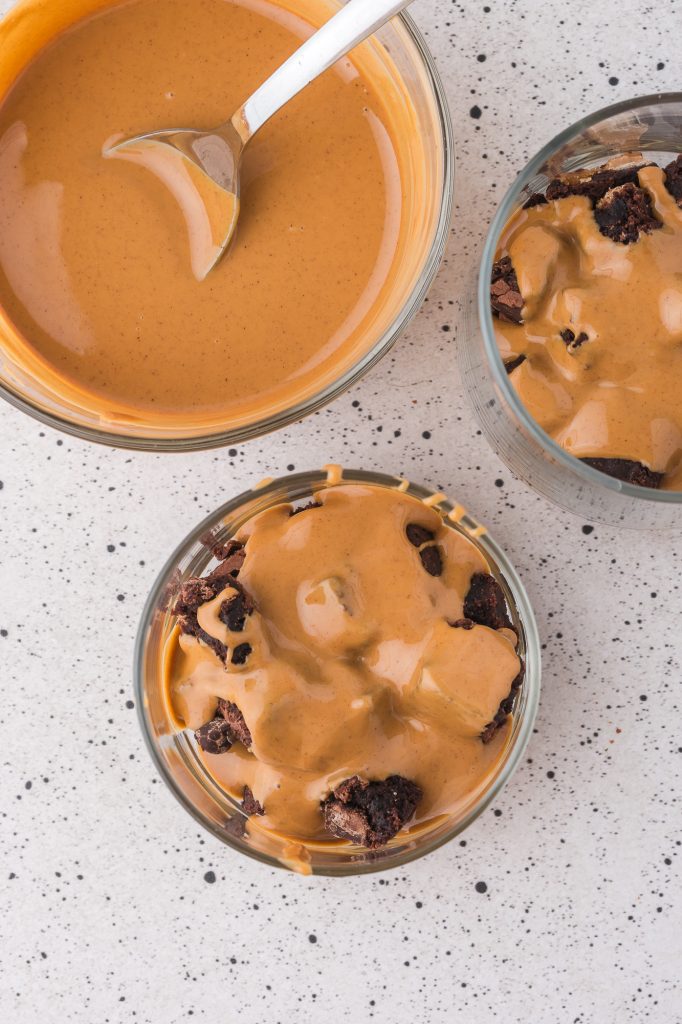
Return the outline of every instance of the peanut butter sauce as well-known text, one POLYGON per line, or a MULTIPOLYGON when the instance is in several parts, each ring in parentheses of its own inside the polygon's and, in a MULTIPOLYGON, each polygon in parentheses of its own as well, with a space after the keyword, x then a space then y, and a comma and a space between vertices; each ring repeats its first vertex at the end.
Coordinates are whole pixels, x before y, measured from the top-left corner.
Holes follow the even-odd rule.
POLYGON ((249 423, 293 405, 339 377, 366 352, 387 312, 382 305, 401 276, 407 229, 419 231, 403 211, 408 174, 418 175, 420 141, 414 129, 412 105, 387 53, 371 40, 318 80, 275 116, 250 145, 244 160, 241 210, 236 238, 227 258, 201 283, 192 271, 187 226, 176 198, 150 171, 121 160, 105 160, 102 149, 121 137, 172 126, 208 128, 222 121, 335 10, 323 0, 150 0, 72 0, 66 5, 26 0, 0 26, 3 66, 0 76, 0 324, 0 341, 19 364, 73 403, 95 411, 103 421, 193 426, 249 423))
POLYGON ((639 183, 651 197, 654 213, 663 226, 628 244, 616 243, 600 232, 588 197, 572 196, 520 211, 511 218, 500 240, 498 257, 510 256, 524 301, 522 325, 495 320, 499 348, 505 361, 523 354, 527 358, 511 373, 511 380, 525 406, 542 428, 561 446, 579 458, 617 458, 637 461, 655 472, 664 473, 663 488, 682 491, 682 211, 666 188, 662 169, 652 166, 639 170, 639 183), (567 327, 577 338, 582 331, 588 339, 574 349, 560 337, 567 327))
POLYGON ((238 580, 256 604, 242 632, 230 632, 218 615, 225 591, 198 609, 199 625, 228 646, 225 663, 206 644, 175 629, 169 638, 164 659, 168 700, 179 728, 196 729, 213 718, 219 697, 239 706, 253 738, 250 752, 238 743, 223 754, 200 753, 212 777, 238 800, 247 784, 266 812, 251 824, 306 843, 325 839, 320 803, 341 781, 354 775, 380 780, 395 773, 417 783, 423 792, 412 827, 419 828, 463 809, 482 790, 505 751, 510 728, 503 726, 487 745, 479 737, 510 690, 520 668, 514 631, 478 625, 457 626, 473 573, 490 571, 481 553, 469 539, 446 524, 440 512, 395 489, 343 483, 314 496, 321 505, 291 516, 291 505, 278 505, 252 518, 236 538, 246 543, 246 555, 238 580), (416 523, 433 532, 442 557, 442 575, 432 576, 424 569, 419 550, 406 537, 406 525, 416 523), (248 643, 252 649, 243 666, 230 662, 235 646, 248 643))

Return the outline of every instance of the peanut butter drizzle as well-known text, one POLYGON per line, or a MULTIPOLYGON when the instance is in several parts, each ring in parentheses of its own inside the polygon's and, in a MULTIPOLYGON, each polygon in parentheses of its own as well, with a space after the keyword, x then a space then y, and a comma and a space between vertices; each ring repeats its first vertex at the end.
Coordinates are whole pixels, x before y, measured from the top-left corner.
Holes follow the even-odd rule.
POLYGON ((334 10, 323 0, 69 0, 69 4, 24 0, 0 25, 0 342, 23 369, 66 400, 97 415, 103 422, 198 430, 253 421, 295 404, 343 374, 392 320, 391 305, 415 271, 407 233, 420 240, 427 229, 420 204, 426 184, 414 109, 387 52, 370 40, 285 107, 252 142, 245 156, 240 221, 228 258, 200 284, 192 271, 187 229, 180 206, 169 190, 147 169, 101 156, 108 142, 143 131, 176 126, 208 127, 219 124, 334 10))
POLYGON ((199 625, 231 648, 246 642, 253 648, 244 666, 224 665, 208 647, 191 637, 172 632, 165 664, 169 701, 180 724, 194 730, 214 717, 218 696, 233 702, 241 709, 254 741, 250 753, 237 743, 223 755, 201 755, 212 776, 239 800, 247 784, 267 812, 252 824, 306 842, 324 840, 320 803, 336 785, 353 774, 376 780, 397 773, 418 783, 424 794, 416 812, 415 829, 461 809, 483 788, 505 750, 509 730, 504 728, 485 746, 479 738, 520 671, 514 632, 475 625, 469 629, 451 627, 461 616, 472 573, 489 570, 482 555, 469 540, 445 524, 441 515, 409 495, 379 487, 343 484, 314 496, 322 505, 291 517, 291 505, 274 506, 248 522, 238 537, 246 543, 246 557, 238 579, 256 603, 243 632, 230 633, 217 615, 227 592, 198 609, 199 625), (432 529, 443 556, 442 576, 429 576, 404 531, 410 522, 432 529))
POLYGON ((500 352, 505 360, 524 354, 528 358, 511 373, 511 381, 531 415, 556 442, 577 457, 621 458, 640 462, 655 472, 665 473, 662 488, 682 491, 682 211, 665 187, 663 170, 653 166, 639 170, 639 184, 649 193, 655 213, 663 226, 627 245, 614 242, 600 233, 588 198, 573 196, 517 212, 510 220, 500 240, 498 256, 510 255, 524 301, 522 325, 494 321, 500 352), (565 329, 588 334, 588 340, 571 352, 559 334, 565 329))

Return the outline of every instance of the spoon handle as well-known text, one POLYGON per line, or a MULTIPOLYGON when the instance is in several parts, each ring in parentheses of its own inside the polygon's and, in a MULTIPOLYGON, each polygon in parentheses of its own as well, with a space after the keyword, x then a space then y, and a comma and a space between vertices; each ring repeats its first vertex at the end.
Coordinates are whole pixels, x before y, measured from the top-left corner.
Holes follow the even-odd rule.
POLYGON ((344 7, 307 40, 289 59, 268 78, 233 116, 232 124, 245 143, 276 112, 306 86, 363 40, 409 4, 412 0, 348 0, 344 7))

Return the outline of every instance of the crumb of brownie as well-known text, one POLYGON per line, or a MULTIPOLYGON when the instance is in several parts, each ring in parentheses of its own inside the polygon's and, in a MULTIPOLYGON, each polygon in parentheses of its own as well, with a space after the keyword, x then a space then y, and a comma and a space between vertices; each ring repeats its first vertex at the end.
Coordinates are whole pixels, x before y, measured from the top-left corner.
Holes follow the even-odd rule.
POLYGON ((421 547, 422 545, 434 540, 435 534, 429 529, 417 523, 409 523, 406 528, 406 535, 409 542, 416 547, 421 547))
POLYGON ((245 785, 243 791, 243 797, 241 805, 245 813, 250 816, 255 815, 264 815, 265 811, 263 807, 255 797, 252 791, 248 785, 245 785))
POLYGON ((464 616, 478 624, 488 626, 493 629, 508 628, 513 628, 507 612, 507 607, 503 592, 499 584, 491 574, 477 572, 473 574, 470 583, 470 587, 464 602, 464 616))
POLYGON ((549 201, 573 196, 586 196, 595 205, 610 190, 626 184, 638 185, 638 173, 646 164, 640 164, 617 168, 606 168, 595 171, 583 171, 568 173, 552 180, 548 185, 545 196, 549 201))
POLYGON ((491 277, 490 296, 492 309, 502 319, 516 323, 522 323, 522 312, 524 301, 519 289, 517 277, 509 256, 505 256, 494 263, 491 277))
POLYGON ((254 602, 248 593, 235 582, 232 586, 232 592, 221 604, 218 614, 219 619, 224 623, 231 632, 243 632, 246 622, 246 618, 252 614, 254 609, 254 602))
POLYGON ((368 781, 356 775, 342 782, 322 803, 325 830, 337 837, 350 840, 354 844, 373 849, 383 846, 399 832, 412 817, 422 794, 421 788, 413 782, 398 775, 392 775, 382 781, 368 781))
POLYGON ((505 369, 508 375, 510 374, 519 366, 526 360, 526 356, 522 353, 521 355, 505 361, 504 364, 505 369))
POLYGON ((236 646, 232 652, 231 661, 232 665, 244 665, 247 659, 252 652, 252 646, 248 643, 243 643, 236 646))
POLYGON ((226 752, 231 748, 234 741, 234 737, 229 725, 223 717, 219 716, 199 727, 194 733, 196 741, 201 749, 207 753, 214 754, 220 754, 226 752))
POLYGON ((665 185, 668 191, 676 201, 679 206, 682 206, 682 153, 676 159, 664 167, 665 179, 665 185))
POLYGON ((210 530, 201 536, 200 541, 211 553, 218 561, 223 561, 241 553, 241 561, 243 562, 245 555, 244 545, 235 539, 231 539, 225 542, 218 541, 214 533, 213 534, 210 530))
POLYGON ((489 743, 504 724, 513 710, 516 696, 522 684, 525 672, 525 666, 522 662, 520 671, 518 675, 512 683, 509 694, 500 703, 498 710, 493 719, 483 730, 480 737, 483 743, 489 743))
POLYGON ((309 510, 322 507, 321 503, 317 501, 311 501, 306 504, 302 506, 295 508, 291 509, 289 514, 290 518, 305 512, 309 510))
POLYGON ((548 201, 545 195, 539 192, 535 192, 530 194, 530 195, 523 205, 523 209, 529 209, 541 205, 546 205, 548 201))
POLYGON ((631 183, 626 183, 610 190, 595 205, 595 217, 601 233, 615 242, 623 244, 631 244, 637 241, 641 232, 647 233, 662 227, 662 223, 655 217, 650 196, 645 190, 631 183))
POLYGON ((222 698, 218 700, 218 714, 225 720, 229 727, 234 740, 239 741, 246 749, 250 749, 252 744, 252 737, 241 711, 235 704, 222 698))
POLYGON ((640 462, 618 458, 583 458, 582 461, 605 474, 623 481, 640 486, 655 489, 660 488, 665 474, 658 472, 654 472, 640 462))
POLYGON ((419 550, 419 556, 425 571, 432 576, 437 577, 441 575, 443 570, 443 563, 441 551, 439 547, 435 545, 430 545, 419 550))
POLYGON ((560 336, 566 345, 569 352, 574 352, 583 344, 589 340, 588 334, 583 331, 579 332, 577 336, 569 327, 560 332, 560 336))
POLYGON ((469 618, 464 617, 456 620, 449 624, 454 628, 462 628, 466 630, 469 630, 473 628, 475 624, 473 620, 469 618))

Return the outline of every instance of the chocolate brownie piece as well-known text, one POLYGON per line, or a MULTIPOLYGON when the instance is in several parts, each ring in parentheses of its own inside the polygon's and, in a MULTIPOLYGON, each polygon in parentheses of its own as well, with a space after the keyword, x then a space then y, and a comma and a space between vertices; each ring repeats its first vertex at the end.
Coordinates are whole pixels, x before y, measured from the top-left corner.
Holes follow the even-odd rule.
POLYGON ((218 699, 218 713, 225 721, 229 727, 234 741, 239 741, 246 749, 250 749, 252 744, 252 738, 248 727, 242 713, 235 703, 222 699, 218 699))
POLYGON ((650 196, 645 190, 630 182, 609 190, 595 205, 595 217, 601 233, 616 242, 623 244, 630 244, 638 240, 641 232, 648 233, 663 226, 661 222, 655 217, 650 196))
POLYGON ((182 584, 172 612, 177 616, 178 622, 183 633, 194 636, 209 646, 221 660, 225 661, 227 654, 227 648, 225 644, 205 631, 198 622, 197 613, 199 607, 212 600, 228 585, 229 579, 224 576, 215 575, 216 570, 206 578, 192 577, 182 584))
POLYGON ((248 643, 242 643, 234 648, 231 658, 231 663, 234 665, 243 665, 246 663, 247 659, 252 652, 252 646, 248 643))
POLYGON ((546 196, 541 193, 532 193, 523 205, 523 209, 529 209, 541 205, 545 205, 549 202, 546 196))
POLYGON ((464 617, 472 620, 476 623, 495 629, 504 627, 513 628, 507 612, 507 607, 503 591, 493 576, 482 572, 473 573, 470 583, 470 587, 464 602, 464 617))
POLYGON ((430 545, 419 550, 419 556, 425 570, 432 576, 437 577, 441 575, 443 570, 443 562, 441 550, 437 545, 430 545))
POLYGON ((219 754, 229 751, 234 741, 234 737, 229 725, 222 716, 218 716, 195 731, 195 738, 202 751, 213 754, 219 754))
POLYGON ((392 775, 382 781, 369 781, 353 776, 341 783, 322 803, 325 829, 334 836, 349 840, 355 844, 375 849, 384 845, 397 834, 412 817, 422 794, 421 789, 413 782, 398 775, 392 775))
POLYGON ((498 710, 493 719, 483 730, 480 737, 483 743, 489 743, 497 732, 504 724, 513 708, 517 693, 521 686, 525 671, 525 667, 522 663, 519 673, 512 683, 508 696, 501 701, 498 710))
POLYGON ((435 536, 434 532, 419 524, 415 523, 409 523, 406 528, 406 535, 409 542, 416 547, 421 547, 422 545, 434 540, 435 536))
POLYGON ((491 308, 501 319, 518 324, 522 323, 522 310, 524 301, 519 289, 516 273, 509 256, 505 256, 494 263, 492 273, 490 291, 491 308))
POLYGON ((232 592, 220 606, 218 616, 231 632, 242 632, 245 626, 247 616, 251 615, 254 609, 254 602, 242 586, 232 583, 232 592))
POLYGON ((627 183, 638 185, 638 173, 646 164, 639 165, 612 169, 606 168, 597 170, 593 172, 580 172, 570 173, 554 179, 549 183, 546 192, 546 197, 549 201, 577 195, 588 197, 595 204, 611 190, 627 183))
POLYGON ((473 628, 475 624, 473 620, 469 618, 463 617, 449 624, 454 628, 462 628, 466 630, 469 630, 473 628))
POLYGON ((574 332, 568 327, 560 332, 561 337, 570 352, 574 352, 589 339, 587 334, 583 330, 576 336, 574 332))
POLYGON ((231 559, 231 569, 235 568, 240 569, 245 557, 245 552, 244 545, 235 539, 231 539, 226 542, 222 542, 218 541, 212 531, 209 531, 200 538, 202 544, 209 549, 211 553, 218 561, 224 561, 231 559))
POLYGON ((583 458, 581 461, 610 476, 629 483, 658 490, 665 474, 651 470, 639 462, 617 458, 583 458))
POLYGON ((289 514, 290 518, 300 514, 308 510, 322 507, 322 503, 315 501, 311 501, 304 505, 297 508, 292 509, 289 514))
POLYGON ((526 360, 526 356, 522 354, 504 362, 505 369, 508 375, 510 374, 519 366, 526 360))
POLYGON ((242 808, 247 815, 264 815, 265 811, 259 801, 255 798, 253 793, 249 786, 245 784, 243 791, 242 808))
POLYGON ((680 206, 682 206, 682 153, 677 158, 670 163, 664 169, 665 177, 665 184, 667 189, 680 206))

